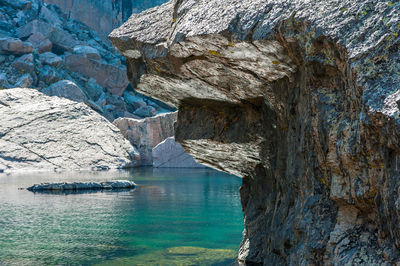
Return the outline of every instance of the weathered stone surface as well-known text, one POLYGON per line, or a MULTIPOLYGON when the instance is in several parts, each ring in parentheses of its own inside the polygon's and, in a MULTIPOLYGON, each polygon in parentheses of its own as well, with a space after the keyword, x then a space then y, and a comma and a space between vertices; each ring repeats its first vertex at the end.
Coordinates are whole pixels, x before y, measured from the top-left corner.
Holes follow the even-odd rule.
POLYGON ((174 124, 177 118, 177 111, 172 113, 168 113, 142 119, 120 118, 114 121, 113 124, 118 127, 125 138, 129 140, 132 145, 138 150, 141 156, 141 165, 153 165, 152 154, 152 149, 168 137, 174 136, 174 124))
POLYGON ((71 71, 79 72, 80 73, 91 78, 94 78, 99 85, 106 88, 113 94, 122 95, 128 84, 128 80, 126 76, 126 69, 123 67, 118 67, 111 65, 95 60, 89 58, 81 54, 70 54, 65 56, 65 64, 67 68, 71 71))
MULTIPOLYGON (((90 106, 111 121, 124 116, 140 118, 146 116, 150 116, 163 112, 176 110, 159 102, 134 92, 133 88, 128 86, 129 82, 126 76, 126 69, 124 58, 107 42, 102 41, 96 32, 80 22, 70 19, 70 14, 64 14, 58 6, 45 4, 42 0, 26 0, 26 4, 17 4, 13 1, 0 0, 0 73, 2 77, 0 87, 5 88, 26 87, 43 89, 61 80, 69 80, 81 88, 91 102, 90 106), (127 103, 123 97, 114 98, 108 94, 116 94, 121 97, 125 90, 142 99, 142 105, 127 103), (142 106, 145 106, 137 112, 140 116, 132 114, 142 106), (104 91, 104 98, 99 102, 102 95, 104 91), (25 54, 29 55, 21 58, 25 54)), ((104 5, 99 1, 97 5, 104 5)))
POLYGON ((196 162, 191 155, 187 153, 179 143, 175 142, 174 137, 169 137, 159 144, 152 149, 153 167, 160 168, 204 168, 205 166, 200 164, 196 162))
POLYGON ((115 28, 121 25, 125 21, 127 20, 132 13, 137 13, 148 8, 164 3, 166 0, 148 0, 144 1, 128 0, 108 0, 104 1, 90 0, 82 0, 78 1, 68 0, 44 0, 44 2, 59 5, 66 14, 69 14, 70 18, 83 22, 95 30, 105 39, 107 39, 107 35, 115 28))
POLYGON ((73 52, 76 54, 84 55, 86 57, 90 59, 99 60, 101 60, 101 57, 97 49, 94 48, 89 46, 79 45, 75 47, 74 46, 73 52))
POLYGON ((49 96, 56 96, 69 99, 73 101, 80 102, 85 102, 88 100, 87 97, 80 87, 71 81, 67 80, 62 80, 52 84, 52 85, 47 88, 41 90, 41 92, 49 96))
POLYGON ((28 73, 33 72, 34 68, 34 59, 33 54, 26 54, 16 59, 12 64, 12 65, 20 74, 24 74, 28 72, 28 73))
POLYGON ((39 54, 47 52, 50 52, 52 49, 52 44, 50 40, 40 32, 35 32, 26 40, 31 43, 32 43, 34 48, 37 49, 37 50, 39 54))
POLYGON ((0 54, 25 54, 30 53, 33 51, 33 47, 31 43, 27 42, 23 42, 19 39, 15 38, 3 37, 5 38, 0 38, 0 54))
POLYGON ((179 107, 175 138, 198 161, 212 167, 242 176, 241 198, 245 219, 245 227, 238 260, 249 264, 280 265, 352 265, 356 264, 375 265, 398 264, 400 260, 399 194, 400 186, 398 158, 400 154, 400 113, 397 103, 400 99, 399 86, 400 80, 399 17, 400 1, 340 1, 336 0, 306 1, 177 0, 133 16, 122 26, 111 33, 110 38, 127 59, 128 77, 140 92, 179 107))
POLYGON ((60 191, 83 190, 100 190, 104 189, 107 190, 124 189, 128 189, 135 188, 137 185, 133 181, 125 180, 112 180, 114 181, 98 182, 87 182, 57 183, 46 183, 36 184, 32 186, 26 189, 33 192, 52 191, 60 191))
POLYGON ((134 166, 139 155, 122 135, 118 129, 101 116, 82 103, 78 103, 62 98, 47 96, 33 89, 19 89, 0 90, 0 168, 6 172, 34 170, 73 169, 102 169, 134 166))
POLYGON ((42 64, 46 64, 53 67, 57 68, 58 67, 62 64, 63 60, 62 58, 58 56, 53 53, 49 52, 46 52, 39 55, 39 59, 42 64))
POLYGON ((23 88, 27 88, 31 87, 33 83, 33 79, 31 75, 28 73, 25 74, 19 78, 14 86, 14 87, 23 88))
POLYGON ((48 38, 55 27, 50 24, 46 22, 36 19, 22 26, 16 30, 16 34, 18 38, 27 38, 34 34, 38 34, 39 33, 48 38))

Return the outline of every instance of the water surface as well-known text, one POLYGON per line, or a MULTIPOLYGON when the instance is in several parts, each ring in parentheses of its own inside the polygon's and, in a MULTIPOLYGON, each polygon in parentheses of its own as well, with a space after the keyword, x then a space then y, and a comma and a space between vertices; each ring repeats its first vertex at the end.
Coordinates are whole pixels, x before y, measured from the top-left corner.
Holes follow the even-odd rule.
POLYGON ((228 265, 232 263, 237 253, 243 227, 242 215, 238 190, 242 181, 238 178, 211 170, 197 169, 167 169, 161 170, 145 168, 130 172, 62 174, 58 173, 11 176, 0 175, 0 265, 182 265, 228 265), (140 186, 136 189, 128 191, 69 194, 41 194, 17 189, 41 182, 106 180, 125 179, 133 180, 140 186))

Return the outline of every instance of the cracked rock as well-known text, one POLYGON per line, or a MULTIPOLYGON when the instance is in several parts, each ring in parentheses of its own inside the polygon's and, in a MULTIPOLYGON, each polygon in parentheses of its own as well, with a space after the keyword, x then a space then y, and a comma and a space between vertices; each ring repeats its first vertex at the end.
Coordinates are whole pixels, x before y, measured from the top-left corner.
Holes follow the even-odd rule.
POLYGON ((0 168, 7 172, 47 170, 64 170, 105 169, 131 167, 138 164, 139 154, 122 135, 118 129, 104 118, 83 103, 78 103, 62 98, 47 96, 33 89, 15 88, 0 91, 0 114, 0 168))

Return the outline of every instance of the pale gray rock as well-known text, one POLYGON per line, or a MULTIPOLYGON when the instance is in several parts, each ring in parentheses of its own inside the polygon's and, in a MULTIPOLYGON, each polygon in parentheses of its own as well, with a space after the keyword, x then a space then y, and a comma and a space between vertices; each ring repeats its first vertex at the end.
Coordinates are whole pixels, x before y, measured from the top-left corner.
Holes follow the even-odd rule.
POLYGON ((4 38, 0 38, 0 54, 25 54, 30 53, 33 51, 33 47, 31 43, 27 42, 22 42, 20 39, 8 37, 2 37, 4 38))
POLYGON ((39 18, 40 18, 52 25, 57 25, 55 26, 62 25, 62 21, 58 15, 47 7, 48 6, 42 5, 41 9, 40 10, 39 18))
POLYGON ((29 73, 34 71, 34 59, 33 54, 26 54, 16 59, 12 64, 13 67, 21 74, 29 73))
POLYGON ((169 137, 159 144, 152 149, 153 167, 160 168, 205 168, 205 166, 200 164, 196 162, 192 156, 186 152, 180 144, 175 141, 174 137, 169 137))
POLYGON ((399 86, 400 82, 399 15, 400 1, 305 0, 301 1, 237 0, 176 0, 133 16, 122 26, 111 33, 110 39, 127 59, 128 75, 132 84, 137 86, 138 91, 179 108, 175 138, 198 162, 243 177, 243 183, 240 189, 245 228, 238 256, 239 262, 247 265, 388 265, 400 263, 400 215, 398 211, 400 186, 399 176, 400 134, 399 86))
POLYGON ((55 53, 60 54, 66 52, 72 52, 75 46, 79 45, 81 43, 73 37, 70 33, 64 30, 59 27, 55 27, 50 33, 49 37, 48 37, 51 42, 52 42, 53 48, 52 48, 55 53))
POLYGON ((22 38, 21 39, 30 37, 31 35, 40 33, 41 34, 47 38, 50 36, 51 32, 55 29, 55 25, 52 25, 46 22, 36 19, 20 27, 16 30, 16 34, 18 38, 22 38))
POLYGON ((47 96, 34 89, 19 89, 0 90, 0 121, 0 168, 7 172, 39 170, 51 170, 56 169, 61 170, 98 169, 117 168, 135 166, 139 155, 122 135, 118 129, 101 116, 82 103, 77 103, 63 98, 47 96))
POLYGON ((40 80, 45 83, 45 84, 50 85, 54 83, 63 79, 63 77, 61 73, 56 69, 48 65, 45 65, 45 66, 39 69, 39 73, 38 75, 40 80))
POLYGON ((56 68, 60 66, 62 64, 63 60, 62 58, 51 52, 46 52, 39 55, 39 59, 42 64, 45 64, 56 68))
POLYGON ((145 105, 147 106, 142 106, 137 109, 133 114, 143 118, 146 117, 150 117, 155 115, 156 113, 156 111, 154 107, 145 105))
POLYGON ((32 43, 34 48, 38 50, 37 51, 39 54, 47 52, 50 52, 52 49, 52 44, 50 40, 40 32, 35 32, 26 40, 31 43, 32 43))
POLYGON ((18 79, 16 83, 13 87, 22 88, 28 88, 32 87, 32 85, 34 81, 32 77, 29 73, 26 73, 18 79))
POLYGON ((97 60, 101 60, 101 57, 98 50, 92 47, 83 45, 79 45, 75 47, 74 46, 73 53, 80 55, 86 56, 87 58, 97 60))
POLYGON ((95 79, 91 78, 90 78, 85 87, 86 91, 91 99, 94 101, 97 101, 103 93, 103 88, 98 84, 97 83, 95 79))
POLYGON ((174 124, 177 118, 177 111, 172 113, 161 114, 156 116, 143 119, 121 118, 116 119, 113 123, 116 127, 118 127, 125 138, 129 140, 132 145, 138 150, 141 156, 141 165, 146 166, 153 165, 152 154, 152 149, 168 137, 174 136, 174 124))
POLYGON ((71 71, 77 72, 87 77, 95 79, 98 84, 103 87, 107 88, 110 93, 118 95, 122 95, 128 84, 129 83, 126 74, 126 67, 118 67, 102 62, 88 58, 86 56, 74 54, 69 54, 65 56, 65 64, 67 68, 71 71))
POLYGON ((140 97, 133 94, 135 93, 126 91, 124 93, 124 99, 127 104, 132 105, 135 110, 145 106, 147 105, 143 98, 144 97, 140 97))
POLYGON ((88 100, 87 97, 80 87, 73 82, 69 80, 62 80, 53 84, 47 88, 41 90, 41 92, 49 96, 55 96, 69 99, 73 101, 80 102, 85 102, 88 100))
POLYGON ((86 0, 75 1, 73 0, 44 0, 45 3, 56 4, 60 6, 64 13, 69 14, 70 18, 84 23, 96 31, 106 40, 108 40, 107 35, 115 28, 121 25, 125 21, 127 20, 132 13, 137 13, 141 11, 166 2, 165 0, 147 0, 143 1, 131 0, 116 0, 108 1, 86 0))

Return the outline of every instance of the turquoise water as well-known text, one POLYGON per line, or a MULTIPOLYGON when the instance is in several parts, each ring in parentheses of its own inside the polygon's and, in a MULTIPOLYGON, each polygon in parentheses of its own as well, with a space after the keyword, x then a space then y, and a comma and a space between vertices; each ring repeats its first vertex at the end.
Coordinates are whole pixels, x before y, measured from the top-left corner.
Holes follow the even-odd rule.
POLYGON ((25 176, 0 176, 0 265, 230 265, 234 259, 241 240, 243 222, 238 189, 241 183, 239 178, 211 170, 195 169, 174 169, 158 170, 149 168, 129 172, 61 174, 57 173, 25 176), (41 182, 105 180, 125 179, 134 180, 140 187, 130 191, 74 194, 39 194, 17 189, 41 182))

